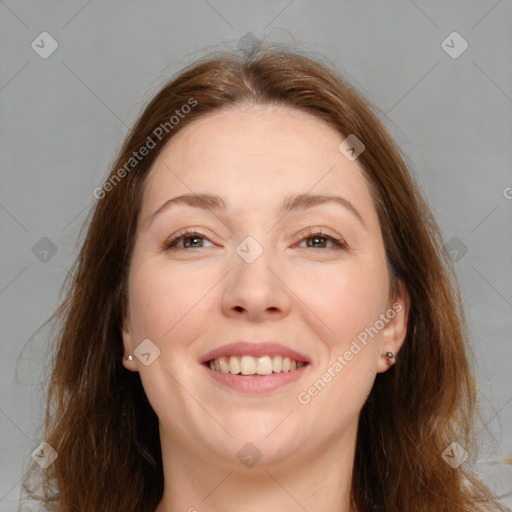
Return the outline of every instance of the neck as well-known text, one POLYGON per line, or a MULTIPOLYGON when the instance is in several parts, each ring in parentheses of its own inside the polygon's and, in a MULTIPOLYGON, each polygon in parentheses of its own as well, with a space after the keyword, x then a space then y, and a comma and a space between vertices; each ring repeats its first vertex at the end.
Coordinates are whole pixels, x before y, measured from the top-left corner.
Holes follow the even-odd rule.
MULTIPOLYGON (((235 449, 231 459, 221 459, 214 454, 201 452, 194 446, 176 442, 160 426, 164 472, 164 494, 155 512, 221 512, 227 509, 248 512, 279 512, 286 510, 317 512, 328 510, 338 512, 354 512, 350 505, 350 493, 357 432, 357 420, 335 439, 330 439, 319 445, 301 447, 285 457, 265 457, 267 447, 264 439, 259 446, 263 456, 253 467, 246 467, 237 459, 235 449)), ((234 446, 243 446, 246 442, 234 442, 234 446)))

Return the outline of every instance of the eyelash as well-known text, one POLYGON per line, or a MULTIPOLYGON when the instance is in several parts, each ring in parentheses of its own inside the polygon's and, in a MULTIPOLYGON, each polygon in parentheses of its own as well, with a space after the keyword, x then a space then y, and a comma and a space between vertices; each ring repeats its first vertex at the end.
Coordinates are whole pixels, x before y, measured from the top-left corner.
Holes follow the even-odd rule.
MULTIPOLYGON (((194 230, 184 232, 170 238, 163 243, 161 247, 161 251, 167 251, 173 249, 187 249, 185 248, 176 248, 177 243, 186 238, 202 238, 209 241, 207 237, 202 233, 194 230)), ((347 249, 348 246, 343 239, 324 234, 320 231, 316 232, 310 232, 300 235, 304 238, 301 238, 300 242, 312 238, 323 238, 333 243, 335 247, 325 247, 320 249, 347 249)))

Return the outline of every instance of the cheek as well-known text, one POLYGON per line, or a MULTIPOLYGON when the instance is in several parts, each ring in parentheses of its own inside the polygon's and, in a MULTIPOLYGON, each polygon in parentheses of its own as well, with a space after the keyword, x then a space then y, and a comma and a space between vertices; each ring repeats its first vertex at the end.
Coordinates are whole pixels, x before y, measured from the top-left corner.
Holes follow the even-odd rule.
POLYGON ((330 275, 325 275, 310 288, 309 297, 316 297, 316 306, 322 312, 324 321, 335 334, 325 339, 329 354, 327 365, 317 370, 310 381, 313 386, 309 397, 318 411, 329 409, 340 411, 347 417, 357 414, 365 402, 373 386, 379 354, 379 340, 381 336, 381 330, 375 328, 379 321, 380 315, 384 313, 387 305, 389 284, 385 257, 383 251, 379 257, 362 258, 349 264, 330 275))
POLYGON ((360 333, 375 323, 381 313, 385 312, 388 296, 388 277, 385 262, 374 259, 366 261, 349 261, 328 271, 309 273, 305 272, 297 273, 294 278, 294 283, 291 287, 295 290, 300 290, 299 295, 311 310, 315 312, 331 333, 325 337, 333 349, 343 350, 346 345, 360 333))
POLYGON ((325 414, 325 411, 335 411, 336 417, 341 421, 348 421, 357 416, 367 399, 374 384, 376 373, 372 365, 368 364, 367 358, 364 353, 367 348, 355 356, 352 360, 340 365, 332 364, 321 374, 312 379, 310 386, 301 397, 303 403, 309 399, 309 403, 305 406, 308 413, 325 414))
MULTIPOLYGON (((161 350, 158 359, 152 365, 139 367, 139 372, 146 395, 159 418, 167 425, 172 425, 175 430, 183 430, 180 418, 189 415, 195 415, 199 418, 204 413, 199 406, 191 412, 196 406, 179 383, 188 382, 188 386, 194 387, 191 380, 195 373, 197 364, 194 343, 204 331, 206 320, 212 316, 211 307, 219 299, 212 289, 220 277, 216 277, 213 273, 173 267, 168 264, 157 265, 148 263, 135 267, 130 280, 131 324, 135 347, 144 339, 149 339, 161 350), (169 411, 181 411, 183 414, 174 415, 169 411)), ((181 432, 186 437, 188 432, 181 432)))
POLYGON ((204 317, 204 310, 209 304, 208 290, 212 289, 218 280, 212 272, 186 269, 181 267, 172 268, 168 265, 148 265, 140 265, 131 277, 130 284, 131 315, 134 320, 132 324, 139 338, 149 338, 157 344, 162 349, 173 339, 187 340, 199 326, 198 317, 204 317))

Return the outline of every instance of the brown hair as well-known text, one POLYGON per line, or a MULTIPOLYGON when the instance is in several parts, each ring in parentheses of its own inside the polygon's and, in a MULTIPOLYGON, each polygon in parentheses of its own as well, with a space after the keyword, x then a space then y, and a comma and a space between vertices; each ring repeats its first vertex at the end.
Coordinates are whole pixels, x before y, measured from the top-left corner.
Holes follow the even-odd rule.
POLYGON ((154 511, 163 494, 162 460, 157 418, 146 397, 138 374, 127 371, 122 365, 123 348, 120 330, 123 304, 127 296, 127 277, 145 179, 154 160, 171 137, 196 118, 221 108, 247 102, 295 107, 327 121, 343 137, 354 133, 367 147, 357 160, 364 166, 381 225, 394 295, 401 280, 406 286, 411 299, 407 335, 396 365, 378 376, 360 415, 351 496, 354 507, 361 512, 385 508, 386 512, 506 510, 477 478, 463 466, 453 469, 440 454, 455 440, 470 454, 469 462, 476 462, 476 387, 461 301, 454 274, 442 248, 442 235, 391 137, 366 102, 329 67, 316 58, 285 49, 266 46, 243 55, 228 52, 209 55, 186 68, 149 102, 125 141, 98 200, 64 300, 53 317, 62 320, 48 392, 43 437, 59 454, 53 465, 42 471, 33 463, 23 483, 29 497, 44 500, 51 510, 90 512, 154 511), (142 147, 152 147, 139 159, 142 147))

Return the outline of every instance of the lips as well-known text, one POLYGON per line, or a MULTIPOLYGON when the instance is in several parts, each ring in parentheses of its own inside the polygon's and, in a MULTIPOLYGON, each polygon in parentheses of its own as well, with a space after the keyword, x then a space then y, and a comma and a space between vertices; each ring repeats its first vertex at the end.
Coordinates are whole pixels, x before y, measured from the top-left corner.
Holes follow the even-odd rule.
POLYGON ((228 344, 213 350, 206 354, 200 359, 200 363, 207 363, 212 360, 225 356, 240 356, 248 355, 256 358, 265 356, 266 355, 271 356, 279 355, 293 359, 298 362, 310 363, 310 359, 303 354, 278 343, 270 342, 255 342, 239 341, 239 342, 228 344))

